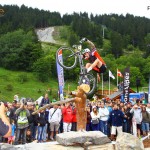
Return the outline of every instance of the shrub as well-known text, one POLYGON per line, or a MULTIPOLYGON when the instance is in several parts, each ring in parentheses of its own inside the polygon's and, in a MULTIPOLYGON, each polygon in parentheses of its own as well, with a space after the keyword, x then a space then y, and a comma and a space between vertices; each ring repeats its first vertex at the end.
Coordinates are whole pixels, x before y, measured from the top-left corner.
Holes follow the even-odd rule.
POLYGON ((13 91, 13 86, 11 84, 7 84, 9 85, 6 85, 5 89, 8 91, 13 91))
POLYGON ((23 73, 24 74, 19 74, 18 77, 18 81, 21 83, 27 82, 28 81, 28 77, 27 74, 23 73))

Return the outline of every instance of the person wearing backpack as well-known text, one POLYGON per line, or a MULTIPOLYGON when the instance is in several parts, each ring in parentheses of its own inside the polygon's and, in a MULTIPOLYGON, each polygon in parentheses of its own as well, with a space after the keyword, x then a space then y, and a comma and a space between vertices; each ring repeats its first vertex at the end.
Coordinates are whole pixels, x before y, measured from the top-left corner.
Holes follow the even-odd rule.
POLYGON ((17 129, 15 141, 14 145, 20 144, 18 143, 19 139, 20 137, 23 145, 24 144, 26 143, 26 135, 27 129, 29 125, 28 118, 30 115, 30 113, 28 109, 27 108, 27 104, 22 102, 20 108, 17 109, 15 113, 17 117, 17 129))
POLYGON ((59 130, 60 124, 60 122, 62 117, 62 113, 60 108, 58 108, 58 105, 54 105, 53 108, 52 107, 49 111, 49 118, 48 118, 50 125, 50 132, 51 130, 50 138, 53 142, 54 140, 54 138, 56 133, 57 135, 59 130), (54 130, 55 132, 55 133, 54 135, 54 130))

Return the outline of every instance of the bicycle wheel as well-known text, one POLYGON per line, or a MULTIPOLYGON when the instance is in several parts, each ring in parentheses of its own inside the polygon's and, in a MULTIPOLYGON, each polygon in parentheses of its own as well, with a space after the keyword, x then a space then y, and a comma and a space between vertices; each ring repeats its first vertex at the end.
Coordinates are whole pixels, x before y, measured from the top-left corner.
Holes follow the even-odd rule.
POLYGON ((77 63, 77 57, 75 53, 71 48, 67 47, 61 47, 57 50, 56 55, 56 60, 59 64, 60 66, 66 69, 71 69, 75 67, 77 63), (62 59, 61 57, 62 55, 62 59))
POLYGON ((86 92, 87 97, 91 96, 95 93, 96 87, 96 83, 97 83, 96 79, 93 74, 87 73, 89 74, 83 75, 81 75, 79 79, 79 85, 84 84, 89 84, 90 86, 90 90, 87 94, 86 92))

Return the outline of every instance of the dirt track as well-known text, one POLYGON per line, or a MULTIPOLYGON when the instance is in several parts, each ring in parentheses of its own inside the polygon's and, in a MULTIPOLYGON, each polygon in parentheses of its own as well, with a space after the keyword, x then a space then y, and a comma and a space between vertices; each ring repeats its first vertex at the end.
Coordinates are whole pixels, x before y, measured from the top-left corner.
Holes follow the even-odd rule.
POLYGON ((52 35, 54 31, 54 27, 49 27, 47 28, 41 29, 37 29, 36 31, 38 38, 41 42, 45 42, 56 43, 56 41, 54 40, 52 35))

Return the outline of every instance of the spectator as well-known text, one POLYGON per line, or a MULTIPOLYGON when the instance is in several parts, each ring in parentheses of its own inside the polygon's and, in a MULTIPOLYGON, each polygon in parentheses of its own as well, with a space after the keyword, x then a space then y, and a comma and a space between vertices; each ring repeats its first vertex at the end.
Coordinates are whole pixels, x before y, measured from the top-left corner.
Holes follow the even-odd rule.
POLYGON ((73 113, 70 103, 66 103, 64 107, 62 107, 63 122, 63 131, 66 132, 70 132, 71 131, 72 123, 73 113))
POLYGON ((93 106, 92 111, 90 114, 91 114, 91 126, 93 131, 98 131, 99 129, 99 120, 100 116, 96 106, 93 106))
POLYGON ((14 101, 20 102, 19 101, 19 94, 17 92, 14 96, 14 101))
POLYGON ((125 110, 125 115, 127 116, 126 121, 126 126, 125 129, 126 127, 125 132, 130 133, 131 133, 132 119, 132 114, 130 113, 131 107, 131 103, 129 103, 131 102, 127 103, 127 106, 125 110))
POLYGON ((73 103, 72 110, 73 111, 72 116, 73 114, 72 122, 72 126, 71 131, 77 131, 77 125, 76 112, 76 107, 75 103, 73 103))
POLYGON ((48 96, 47 92, 44 97, 42 99, 39 107, 42 107, 47 104, 50 104, 50 101, 48 97, 48 96))
POLYGON ((28 143, 32 142, 33 138, 32 137, 32 133, 30 129, 27 129, 26 136, 26 142, 28 143))
MULTIPOLYGON (((37 139, 36 134, 38 126, 38 119, 39 115, 37 114, 35 114, 33 118, 33 127, 32 136, 33 140, 36 140, 37 139)), ((36 110, 36 108, 33 109, 36 110)))
POLYGON ((150 103, 148 103, 146 109, 146 110, 150 115, 150 103))
MULTIPOLYGON (((127 132, 127 119, 125 118, 123 118, 122 130, 123 132, 127 132)), ((122 107, 121 110, 125 116, 125 109, 126 108, 122 107)))
MULTIPOLYGON (((107 104, 107 108, 109 112, 109 114, 108 118, 109 120, 110 113, 111 113, 113 109, 112 106, 112 102, 111 101, 106 103, 107 104)), ((107 128, 107 134, 109 138, 111 134, 111 124, 108 124, 108 121, 107 124, 108 127, 107 128)))
POLYGON ((13 144, 15 139, 15 135, 16 125, 14 124, 14 120, 10 120, 11 126, 12 131, 11 136, 8 137, 8 143, 12 145, 13 144))
POLYGON ((30 129, 30 133, 33 141, 34 137, 33 138, 34 134, 33 136, 34 126, 34 115, 31 114, 34 112, 34 106, 32 102, 27 102, 28 105, 27 106, 28 111, 29 109, 30 115, 28 118, 29 123, 29 127, 28 128, 30 129))
POLYGON ((141 122, 142 122, 142 114, 140 106, 139 106, 136 104, 135 104, 130 111, 131 114, 132 112, 133 116, 133 120, 135 120, 137 128, 137 134, 140 139, 141 122))
POLYGON ((28 109, 27 108, 27 104, 24 102, 22 102, 20 108, 17 109, 15 113, 16 114, 18 119, 17 120, 17 130, 16 135, 15 142, 14 144, 16 145, 20 143, 18 143, 20 136, 21 138, 22 144, 25 144, 26 142, 26 132, 29 125, 28 118, 30 115, 30 113, 28 109))
POLYGON ((10 106, 9 111, 9 115, 8 116, 10 120, 14 120, 15 124, 17 123, 17 118, 15 113, 17 109, 17 101, 13 101, 12 106, 10 106))
POLYGON ((108 124, 109 123, 112 125, 111 138, 112 141, 115 140, 116 130, 119 135, 122 131, 122 126, 124 115, 122 111, 118 109, 120 108, 117 106, 119 105, 115 104, 113 110, 110 114, 110 116, 108 120, 108 124))
POLYGON ((39 105, 37 100, 35 103, 35 107, 37 111, 39 109, 39 105))
POLYGON ((12 131, 10 123, 8 118, 7 117, 5 113, 5 109, 6 109, 3 102, 1 102, 0 105, 0 136, 7 138, 7 137, 11 136, 11 131, 12 131))
MULTIPOLYGON (((150 115, 150 101, 147 105, 146 110, 150 115)), ((150 127, 150 122, 149 124, 149 129, 150 127)))
POLYGON ((43 130, 43 142, 46 142, 47 141, 48 129, 48 125, 49 121, 48 123, 49 117, 49 111, 50 107, 48 107, 47 109, 46 107, 45 113, 45 117, 46 123, 43 130))
POLYGON ((54 139, 54 130, 57 135, 59 130, 61 118, 62 117, 62 113, 60 108, 58 108, 58 105, 54 105, 53 108, 52 107, 49 111, 49 118, 48 116, 49 120, 48 118, 50 125, 50 132, 51 130, 50 138, 53 142, 54 139))
POLYGON ((42 134, 43 136, 44 127, 46 123, 45 110, 42 109, 42 111, 41 109, 38 115, 37 121, 38 125, 38 137, 37 135, 38 143, 39 143, 43 142, 43 138, 42 134))
POLYGON ((88 106, 86 107, 87 115, 87 120, 86 127, 86 131, 90 131, 91 129, 91 117, 90 110, 90 106, 88 106))
POLYGON ((99 109, 100 121, 99 125, 101 133, 102 132, 106 135, 108 135, 107 130, 108 127, 107 122, 109 116, 109 112, 107 108, 108 107, 104 107, 104 103, 102 101, 101 106, 99 109))
POLYGON ((148 135, 149 129, 150 118, 150 114, 146 111, 146 107, 144 105, 142 108, 142 126, 143 136, 144 136, 148 135))

